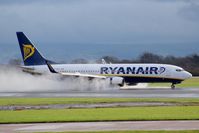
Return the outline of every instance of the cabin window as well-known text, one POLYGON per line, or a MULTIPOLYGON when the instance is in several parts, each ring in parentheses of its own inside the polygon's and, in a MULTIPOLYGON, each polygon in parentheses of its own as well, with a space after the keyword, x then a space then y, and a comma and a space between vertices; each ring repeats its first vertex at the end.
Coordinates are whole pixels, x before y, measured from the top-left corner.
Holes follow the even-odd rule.
POLYGON ((179 72, 183 71, 183 69, 176 69, 177 72, 179 72))

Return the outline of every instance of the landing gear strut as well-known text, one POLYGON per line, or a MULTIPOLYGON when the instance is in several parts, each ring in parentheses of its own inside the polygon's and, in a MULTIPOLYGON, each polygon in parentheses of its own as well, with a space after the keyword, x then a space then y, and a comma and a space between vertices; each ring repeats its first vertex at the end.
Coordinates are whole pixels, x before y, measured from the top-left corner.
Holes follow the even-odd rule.
POLYGON ((175 88, 175 83, 172 83, 171 88, 172 89, 174 90, 175 88))

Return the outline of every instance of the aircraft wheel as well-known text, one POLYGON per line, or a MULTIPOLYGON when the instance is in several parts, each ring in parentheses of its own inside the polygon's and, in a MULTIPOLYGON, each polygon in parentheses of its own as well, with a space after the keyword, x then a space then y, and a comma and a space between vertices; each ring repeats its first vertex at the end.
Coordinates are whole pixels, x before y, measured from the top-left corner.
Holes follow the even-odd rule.
POLYGON ((172 83, 171 88, 172 89, 174 90, 175 89, 175 85, 176 84, 172 83))

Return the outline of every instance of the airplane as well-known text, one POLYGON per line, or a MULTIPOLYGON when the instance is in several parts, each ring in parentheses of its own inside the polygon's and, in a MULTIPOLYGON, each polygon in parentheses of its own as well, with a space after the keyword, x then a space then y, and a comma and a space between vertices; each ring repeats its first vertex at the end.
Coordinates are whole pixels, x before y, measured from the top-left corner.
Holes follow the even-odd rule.
POLYGON ((171 83, 171 88, 174 89, 176 84, 178 84, 187 79, 191 78, 192 74, 180 67, 174 65, 164 64, 145 64, 147 63, 139 64, 108 64, 104 60, 102 64, 56 64, 56 63, 46 59, 37 49, 33 43, 29 40, 23 32, 16 32, 21 52, 24 64, 22 67, 25 72, 29 72, 33 74, 43 74, 51 72, 59 75, 63 77, 77 77, 86 78, 90 80, 95 79, 104 80, 108 80, 110 84, 122 86, 127 85, 135 85, 138 83, 152 83, 156 82, 161 83, 171 83))

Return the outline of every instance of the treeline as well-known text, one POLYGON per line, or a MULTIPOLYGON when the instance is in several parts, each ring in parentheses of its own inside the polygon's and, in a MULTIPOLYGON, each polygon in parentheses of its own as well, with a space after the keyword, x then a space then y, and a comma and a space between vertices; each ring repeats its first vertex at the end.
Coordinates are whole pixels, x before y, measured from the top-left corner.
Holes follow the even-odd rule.
MULTIPOLYGON (((146 52, 145 52, 138 57, 134 59, 120 59, 116 57, 110 56, 104 56, 101 58, 95 61, 90 61, 86 59, 77 59, 73 60, 70 62, 69 63, 77 64, 78 63, 86 64, 91 63, 102 63, 102 59, 103 59, 108 63, 155 63, 170 64, 179 66, 190 72, 195 76, 199 76, 199 56, 198 54, 194 54, 183 57, 177 57, 169 55, 170 56, 162 56, 157 54, 146 52)), ((18 65, 22 64, 22 61, 19 59, 14 59, 10 60, 9 64, 14 65, 18 65)))

